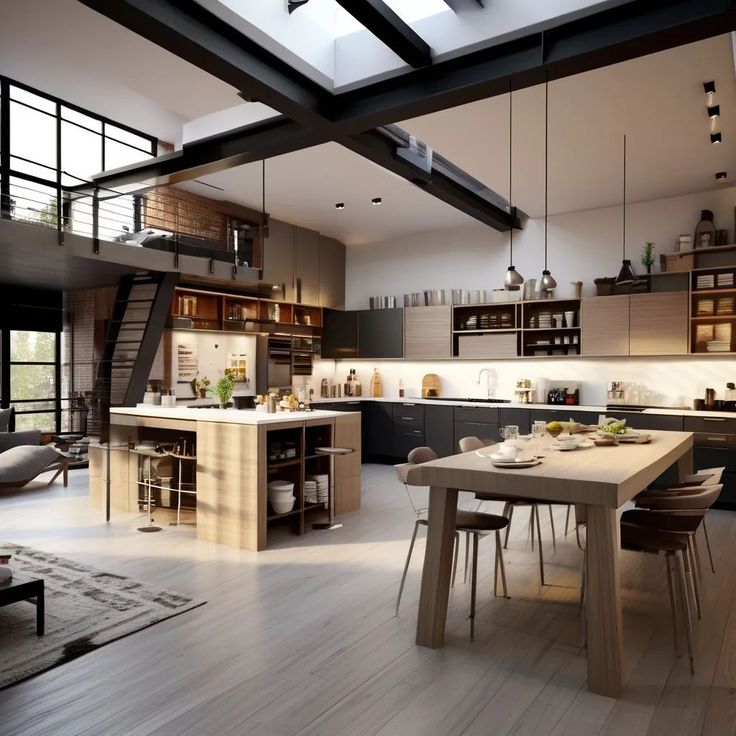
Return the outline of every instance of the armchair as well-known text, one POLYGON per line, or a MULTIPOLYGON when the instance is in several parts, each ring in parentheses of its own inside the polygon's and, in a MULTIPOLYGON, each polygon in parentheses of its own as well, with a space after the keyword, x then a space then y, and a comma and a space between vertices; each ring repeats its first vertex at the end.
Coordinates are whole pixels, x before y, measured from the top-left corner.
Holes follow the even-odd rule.
POLYGON ((8 488, 21 488, 37 477, 40 473, 56 469, 54 476, 49 480, 48 485, 54 482, 59 475, 63 476, 64 487, 68 486, 68 473, 69 463, 68 458, 58 452, 52 445, 40 445, 41 435, 40 430, 27 430, 16 432, 0 432, 0 490, 8 488))

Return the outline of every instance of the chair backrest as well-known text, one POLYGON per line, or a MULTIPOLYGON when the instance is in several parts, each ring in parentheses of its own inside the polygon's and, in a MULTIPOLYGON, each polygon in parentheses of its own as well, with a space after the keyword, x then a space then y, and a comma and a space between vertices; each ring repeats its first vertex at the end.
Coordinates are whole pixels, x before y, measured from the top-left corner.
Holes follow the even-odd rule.
POLYGON ((469 452, 481 449, 485 446, 483 442, 476 436, 467 436, 469 437, 464 437, 459 440, 459 448, 461 453, 469 452))
POLYGON ((708 484, 717 484, 721 482, 722 475, 725 470, 725 466, 723 467, 718 467, 703 469, 698 469, 697 474, 700 475, 708 475, 712 476, 710 480, 707 481, 708 484))
POLYGON ((678 489, 678 494, 666 495, 657 498, 656 507, 659 510, 674 510, 683 509, 687 510, 708 509, 717 499, 723 487, 722 484, 711 484, 707 485, 696 486, 692 488, 692 493, 682 494, 683 489, 678 489))
POLYGON ((422 446, 413 449, 408 453, 407 462, 415 464, 420 464, 438 459, 437 453, 431 448, 427 446, 422 446))
POLYGON ((424 446, 413 449, 408 455, 406 463, 402 463, 394 466, 395 471, 399 480, 403 483, 411 506, 417 516, 423 514, 427 509, 417 505, 412 497, 407 481, 408 472, 418 465, 438 458, 437 453, 429 447, 424 446))

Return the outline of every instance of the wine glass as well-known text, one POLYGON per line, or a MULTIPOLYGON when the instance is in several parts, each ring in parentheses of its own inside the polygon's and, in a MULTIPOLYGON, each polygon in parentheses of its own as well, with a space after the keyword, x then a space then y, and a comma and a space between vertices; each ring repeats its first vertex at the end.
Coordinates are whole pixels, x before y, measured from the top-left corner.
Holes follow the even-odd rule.
POLYGON ((541 448, 542 439, 546 431, 546 422, 542 420, 538 420, 534 422, 532 428, 532 432, 535 443, 537 454, 541 448))

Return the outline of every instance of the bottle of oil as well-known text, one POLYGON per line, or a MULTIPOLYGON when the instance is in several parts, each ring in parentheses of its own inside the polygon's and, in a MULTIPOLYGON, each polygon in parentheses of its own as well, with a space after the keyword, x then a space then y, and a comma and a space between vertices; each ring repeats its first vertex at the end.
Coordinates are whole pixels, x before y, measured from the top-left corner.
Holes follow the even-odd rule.
POLYGON ((360 381, 357 375, 353 369, 353 379, 352 383, 353 395, 355 397, 362 397, 362 386, 360 381))
POLYGON ((374 368, 374 372, 371 379, 370 388, 370 393, 371 397, 382 397, 382 380, 377 368, 374 368))

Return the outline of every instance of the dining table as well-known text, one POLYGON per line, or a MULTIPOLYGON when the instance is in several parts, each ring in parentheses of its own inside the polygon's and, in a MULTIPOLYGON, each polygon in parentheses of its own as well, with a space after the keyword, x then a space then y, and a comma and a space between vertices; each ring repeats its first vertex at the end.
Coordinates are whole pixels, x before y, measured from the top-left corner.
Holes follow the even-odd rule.
POLYGON ((532 498, 544 503, 573 504, 587 526, 586 543, 587 554, 586 597, 588 690, 616 698, 622 690, 622 618, 619 573, 619 525, 617 511, 674 465, 681 480, 692 471, 693 433, 670 431, 650 431, 648 443, 621 442, 612 446, 598 446, 586 441, 587 447, 568 451, 555 450, 551 437, 546 437, 535 450, 541 462, 531 467, 496 467, 489 456, 498 448, 494 445, 479 450, 441 458, 415 466, 407 474, 408 485, 429 486, 428 527, 416 632, 416 645, 435 648, 443 645, 449 595, 458 495, 459 491, 491 493, 510 498, 532 498))

